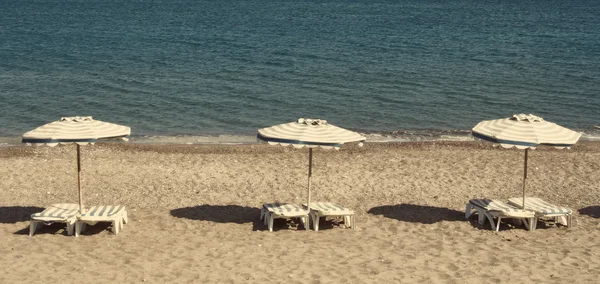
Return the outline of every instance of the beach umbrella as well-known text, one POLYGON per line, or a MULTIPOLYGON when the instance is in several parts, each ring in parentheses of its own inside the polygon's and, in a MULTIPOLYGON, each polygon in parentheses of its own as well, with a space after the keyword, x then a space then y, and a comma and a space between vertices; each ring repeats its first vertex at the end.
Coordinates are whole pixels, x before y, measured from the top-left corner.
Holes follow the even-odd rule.
POLYGON ((527 175, 528 149, 534 149, 539 145, 553 146, 557 148, 569 148, 576 143, 581 136, 581 133, 577 132, 547 121, 540 117, 530 114, 518 114, 508 118, 482 121, 472 129, 472 136, 491 142, 498 143, 503 147, 508 148, 515 147, 519 149, 525 149, 524 161, 523 194, 523 208, 525 208, 525 190, 527 175))
POLYGON ((344 129, 330 124, 325 120, 300 118, 295 122, 287 123, 264 128, 258 130, 258 139, 265 141, 272 145, 292 146, 296 148, 301 148, 305 147, 309 148, 308 191, 308 197, 307 206, 310 211, 311 186, 312 166, 312 148, 319 147, 326 149, 334 149, 338 150, 344 143, 355 142, 360 142, 360 146, 366 138, 355 132, 344 129))
POLYGON ((130 127, 95 120, 90 116, 78 117, 64 117, 59 120, 44 125, 25 133, 22 137, 22 142, 28 145, 33 145, 37 146, 46 145, 53 147, 59 144, 76 144, 77 154, 78 187, 79 197, 79 209, 81 214, 83 207, 82 201, 81 180, 81 170, 80 145, 94 144, 99 139, 121 138, 125 139, 131 132, 130 127))

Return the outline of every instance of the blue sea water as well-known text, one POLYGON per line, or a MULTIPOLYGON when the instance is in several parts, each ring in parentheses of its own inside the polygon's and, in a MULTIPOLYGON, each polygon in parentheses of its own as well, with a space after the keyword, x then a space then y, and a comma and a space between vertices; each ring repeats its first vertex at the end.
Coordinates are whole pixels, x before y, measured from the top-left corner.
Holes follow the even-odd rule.
POLYGON ((231 0, 0 0, 0 137, 17 137, 29 130, 63 116, 91 115, 98 119, 128 125, 137 136, 236 136, 253 135, 256 129, 305 117, 321 118, 343 127, 367 133, 390 135, 401 133, 460 133, 471 128, 481 120, 506 117, 516 113, 533 113, 564 126, 591 132, 600 122, 600 0, 549 1, 513 0, 357 0, 353 1, 231 0))

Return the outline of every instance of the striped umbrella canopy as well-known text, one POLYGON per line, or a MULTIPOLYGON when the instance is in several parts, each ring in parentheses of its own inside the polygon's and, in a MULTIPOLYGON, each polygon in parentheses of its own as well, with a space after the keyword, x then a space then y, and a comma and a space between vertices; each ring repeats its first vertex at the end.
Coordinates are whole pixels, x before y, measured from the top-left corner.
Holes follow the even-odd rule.
POLYGON ((523 188, 523 208, 525 208, 525 189, 527 174, 528 149, 534 149, 539 145, 553 146, 557 148, 570 148, 580 139, 581 133, 577 132, 547 121, 540 117, 530 114, 518 114, 508 118, 482 121, 472 129, 472 136, 491 142, 498 143, 503 147, 508 148, 515 147, 519 149, 525 149, 523 188))
POLYGON ((320 147, 325 149, 329 149, 333 148, 338 149, 345 143, 352 142, 362 142, 366 138, 355 132, 344 129, 328 123, 326 120, 316 119, 309 119, 299 118, 296 122, 292 122, 273 126, 272 127, 264 128, 258 130, 258 138, 267 142, 272 145, 279 145, 286 146, 291 145, 296 148, 306 147, 311 148, 320 147))
POLYGON ((307 206, 310 211, 311 184, 312 168, 312 148, 319 147, 326 149, 334 149, 338 150, 344 143, 360 142, 361 147, 366 138, 359 134, 330 124, 325 120, 300 118, 295 122, 287 123, 260 129, 259 128, 257 138, 267 142, 272 145, 292 146, 296 148, 300 148, 305 147, 309 148, 308 194, 308 199, 307 206))
POLYGON ((83 207, 82 201, 81 180, 81 154, 80 145, 94 144, 97 140, 102 139, 121 138, 126 140, 131 131, 130 127, 95 120, 90 116, 79 116, 75 117, 64 117, 59 120, 44 125, 25 133, 22 137, 22 142, 28 145, 33 145, 37 146, 46 145, 53 147, 59 144, 68 144, 75 143, 77 151, 78 186, 79 198, 79 209, 81 214, 83 207))

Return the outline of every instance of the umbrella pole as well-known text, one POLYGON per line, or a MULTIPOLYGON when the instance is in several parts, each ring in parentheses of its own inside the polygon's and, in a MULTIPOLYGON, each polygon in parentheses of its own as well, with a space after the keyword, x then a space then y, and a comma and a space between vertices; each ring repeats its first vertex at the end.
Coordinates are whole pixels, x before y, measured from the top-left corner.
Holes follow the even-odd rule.
POLYGON ((80 146, 79 144, 75 144, 77 145, 77 162, 78 180, 78 184, 79 202, 79 212, 81 215, 82 211, 82 200, 81 181, 81 171, 80 152, 80 146))
MULTIPOLYGON (((312 166, 312 157, 313 149, 311 148, 309 148, 309 161, 308 180, 308 198, 307 207, 309 214, 310 212, 311 190, 311 186, 312 166)), ((310 217, 306 219, 306 223, 305 225, 307 231, 310 227, 310 217)))
POLYGON ((522 208, 525 209, 525 191, 527 175, 527 170, 528 152, 529 147, 525 149, 524 164, 524 169, 523 186, 523 204, 522 208))
POLYGON ((310 210, 311 192, 311 185, 312 167, 312 157, 313 149, 311 148, 309 148, 309 162, 308 181, 308 200, 307 205, 309 212, 310 210))

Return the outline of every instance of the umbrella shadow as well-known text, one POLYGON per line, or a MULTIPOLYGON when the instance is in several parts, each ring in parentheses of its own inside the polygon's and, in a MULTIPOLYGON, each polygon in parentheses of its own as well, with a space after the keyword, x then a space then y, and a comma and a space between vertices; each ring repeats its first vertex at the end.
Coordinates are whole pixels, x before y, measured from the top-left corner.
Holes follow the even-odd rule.
MULTIPOLYGON (((235 205, 210 205, 206 204, 190 207, 178 208, 170 211, 170 213, 173 217, 189 219, 192 220, 207 221, 219 223, 234 223, 239 224, 252 223, 253 227, 252 231, 267 230, 268 226, 264 224, 264 221, 260 219, 260 208, 235 205)), ((299 229, 304 229, 304 227, 293 220, 275 219, 273 225, 273 230, 287 229, 291 227, 295 227, 299 229)))
MULTIPOLYGON (((53 223, 49 225, 38 225, 38 226, 33 236, 47 234, 54 235, 61 234, 65 236, 68 236, 66 228, 64 223, 53 223)), ((12 234, 19 235, 29 235, 29 226, 26 227, 15 232, 12 234)))
MULTIPOLYGON (((27 222, 31 220, 31 214, 41 212, 46 208, 31 206, 7 206, 5 207, 0 207, 0 223, 10 224, 14 224, 20 222, 27 222)), ((62 231, 62 234, 67 235, 66 229, 64 223, 53 223, 49 225, 43 225, 39 226, 34 235, 43 234, 56 234, 60 231, 62 231)), ((19 235, 29 235, 29 226, 28 226, 13 233, 19 235)))
MULTIPOLYGON (((294 229, 303 231, 306 230, 306 229, 299 220, 299 218, 294 218, 290 219, 274 219, 273 224, 273 232, 281 230, 285 230, 294 229)), ((253 231, 262 230, 268 230, 268 226, 264 224, 262 220, 259 221, 254 223, 253 231)))
MULTIPOLYGON (((319 231, 327 230, 336 228, 347 229, 350 227, 345 227, 345 224, 343 218, 333 218, 323 216, 319 218, 319 231)), ((311 221, 311 227, 313 226, 312 222, 312 218, 311 221)))
POLYGON ((600 218, 600 206, 589 206, 579 209, 578 211, 580 214, 590 216, 588 217, 596 218, 596 219, 600 218))
POLYGON ((110 231, 111 231, 113 235, 114 233, 112 230, 112 223, 110 222, 98 222, 97 224, 91 225, 87 225, 85 226, 85 230, 81 231, 80 236, 93 235, 95 235, 105 231, 110 231), (110 230, 109 229, 110 226, 110 230))
POLYGON ((400 204, 396 205, 390 205, 374 207, 368 210, 368 214, 381 215, 387 218, 395 219, 399 221, 427 224, 431 224, 443 221, 465 221, 464 212, 446 208, 440 207, 429 206, 409 204, 400 204))
POLYGON ((29 221, 31 214, 41 212, 45 209, 44 208, 31 206, 13 206, 1 207, 0 205, 0 223, 15 223, 20 222, 29 221))
POLYGON ((210 205, 206 204, 197 206, 180 208, 174 209, 170 211, 171 215, 178 218, 184 218, 193 220, 197 220, 221 223, 234 223, 241 224, 253 222, 257 222, 260 217, 260 209, 254 207, 250 207, 235 205, 210 205))

